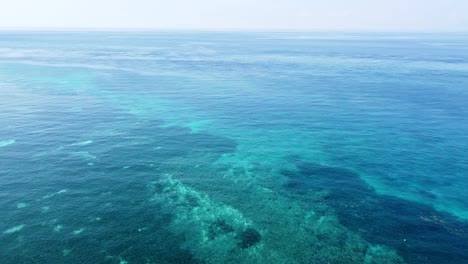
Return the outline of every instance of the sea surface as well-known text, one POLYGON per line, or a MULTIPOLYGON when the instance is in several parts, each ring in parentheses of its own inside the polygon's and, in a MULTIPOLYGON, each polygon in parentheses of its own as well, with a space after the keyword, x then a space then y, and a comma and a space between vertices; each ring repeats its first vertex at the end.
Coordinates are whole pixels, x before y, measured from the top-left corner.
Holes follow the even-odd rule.
POLYGON ((281 32, 24 32, 0 31, 0 264, 35 263, 178 263, 379 264, 401 263, 416 264, 468 264, 468 34, 384 34, 281 32))

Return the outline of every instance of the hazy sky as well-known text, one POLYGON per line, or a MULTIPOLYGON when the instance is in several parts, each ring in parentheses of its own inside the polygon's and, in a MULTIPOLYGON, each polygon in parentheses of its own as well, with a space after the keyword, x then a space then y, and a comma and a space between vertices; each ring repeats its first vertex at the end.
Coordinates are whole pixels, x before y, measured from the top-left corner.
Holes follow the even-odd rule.
POLYGON ((332 30, 400 31, 468 31, 468 0, 274 0, 0 0, 0 28, 25 28, 29 27, 44 28, 132 28, 174 29, 255 29, 332 30))

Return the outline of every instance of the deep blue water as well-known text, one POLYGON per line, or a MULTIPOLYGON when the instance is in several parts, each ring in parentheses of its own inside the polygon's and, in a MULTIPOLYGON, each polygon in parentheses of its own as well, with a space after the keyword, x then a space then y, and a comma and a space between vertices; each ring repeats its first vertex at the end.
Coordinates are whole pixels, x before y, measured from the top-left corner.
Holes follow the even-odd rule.
POLYGON ((456 34, 252 33, 160 32, 0 32, 0 263, 341 263, 389 263, 460 264, 468 262, 468 35, 456 34))

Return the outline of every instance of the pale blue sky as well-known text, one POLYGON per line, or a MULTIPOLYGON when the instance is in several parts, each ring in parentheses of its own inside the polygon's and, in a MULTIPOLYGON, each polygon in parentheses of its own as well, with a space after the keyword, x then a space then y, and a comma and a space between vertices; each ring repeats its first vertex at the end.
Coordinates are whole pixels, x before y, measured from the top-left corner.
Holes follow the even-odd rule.
POLYGON ((229 29, 262 30, 286 29, 295 30, 352 30, 375 31, 468 31, 468 0, 300 0, 151 0, 0 0, 0 28, 120 28, 175 29, 212 29, 216 30, 229 29))

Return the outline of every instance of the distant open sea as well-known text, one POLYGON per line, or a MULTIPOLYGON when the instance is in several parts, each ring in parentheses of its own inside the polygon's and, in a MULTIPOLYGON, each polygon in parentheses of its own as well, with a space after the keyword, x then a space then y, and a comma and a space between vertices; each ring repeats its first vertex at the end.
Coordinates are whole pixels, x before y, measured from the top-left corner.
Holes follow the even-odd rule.
POLYGON ((290 32, 286 33, 194 32, 25 32, 0 31, 0 264, 65 263, 167 264, 171 263, 322 264, 464 264, 468 263, 468 34, 379 34, 290 32))

